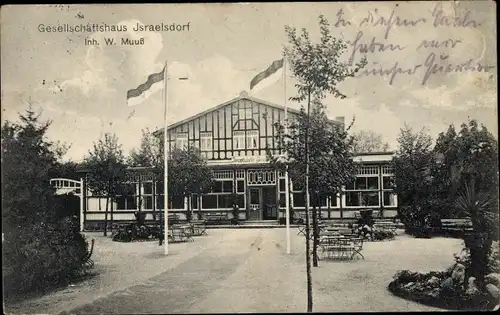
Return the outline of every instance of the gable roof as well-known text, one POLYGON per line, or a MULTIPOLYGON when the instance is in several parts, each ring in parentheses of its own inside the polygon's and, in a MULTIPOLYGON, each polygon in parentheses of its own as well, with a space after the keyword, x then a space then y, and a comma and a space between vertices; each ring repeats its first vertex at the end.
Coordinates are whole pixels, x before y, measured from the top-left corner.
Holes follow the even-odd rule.
MULTIPOLYGON (((185 123, 191 120, 195 119, 204 115, 210 112, 217 110, 240 100, 248 100, 268 106, 283 110, 285 110, 285 106, 273 103, 250 96, 247 92, 241 92, 239 96, 216 106, 203 111, 199 113, 172 124, 168 126, 168 130, 172 129, 185 123)), ((289 113, 298 114, 300 113, 300 110, 288 107, 287 110, 289 113)), ((158 136, 163 132, 163 127, 153 132, 153 135, 158 136)), ((333 120, 329 120, 330 122, 339 124, 340 122, 333 120)))

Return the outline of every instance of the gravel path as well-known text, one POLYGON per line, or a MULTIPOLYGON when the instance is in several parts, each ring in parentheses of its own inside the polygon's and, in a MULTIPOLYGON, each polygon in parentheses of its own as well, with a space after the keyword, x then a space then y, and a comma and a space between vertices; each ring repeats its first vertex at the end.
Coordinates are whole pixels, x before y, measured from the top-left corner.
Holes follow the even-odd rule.
MULTIPOLYGON (((49 314, 65 312, 76 314, 102 313, 196 313, 259 312, 305 312, 306 305, 305 243, 292 229, 292 255, 285 255, 285 229, 217 229, 208 231, 209 235, 196 238, 194 242, 170 244, 170 256, 162 256, 163 248, 156 242, 132 243, 116 243, 95 233, 88 234, 96 239, 94 254, 98 276, 62 290, 7 307, 8 313, 40 313, 49 314)), ((411 302, 394 296, 387 290, 387 286, 398 269, 408 269, 416 271, 444 270, 453 262, 453 253, 461 251, 461 240, 446 238, 416 239, 401 235, 392 241, 365 243, 363 253, 366 258, 340 262, 332 261, 320 261, 318 268, 313 268, 314 312, 383 311, 433 311, 438 309, 411 302)))

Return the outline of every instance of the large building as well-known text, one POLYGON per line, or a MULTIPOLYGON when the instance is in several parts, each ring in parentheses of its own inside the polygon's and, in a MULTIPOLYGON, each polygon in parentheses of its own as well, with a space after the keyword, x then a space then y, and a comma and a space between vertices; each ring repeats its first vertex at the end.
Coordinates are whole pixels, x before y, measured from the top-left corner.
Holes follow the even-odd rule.
MULTIPOLYGON (((244 220, 277 220, 285 215, 285 173, 271 168, 267 156, 266 148, 270 148, 273 154, 280 154, 275 141, 276 131, 275 122, 284 122, 285 108, 250 96, 243 92, 236 98, 169 126, 167 132, 168 149, 181 148, 191 145, 198 146, 212 171, 216 183, 211 192, 200 196, 194 195, 185 199, 174 196, 174 201, 169 207, 169 212, 178 214, 183 219, 188 208, 195 212, 210 213, 226 213, 231 217, 233 194, 236 194, 240 210, 239 217, 244 220)), ((390 189, 389 181, 393 175, 389 163, 393 157, 391 152, 356 155, 355 160, 361 164, 355 182, 345 188, 344 193, 336 197, 326 198, 322 201, 322 218, 330 218, 353 217, 356 210, 365 209, 384 209, 383 214, 387 217, 394 217, 397 209, 397 197, 390 189)), ((112 221, 129 221, 134 219, 133 213, 139 209, 147 213, 147 221, 156 218, 156 213, 163 210, 163 186, 154 184, 152 175, 148 169, 135 168, 129 170, 129 194, 125 197, 118 197, 114 203, 112 221)), ((88 189, 84 189, 85 194, 84 211, 86 226, 91 226, 104 221, 105 199, 92 196, 88 189)), ((304 211, 305 201, 300 184, 291 182, 290 204, 296 214, 304 211)), ((292 121, 300 111, 288 108, 288 119, 292 121)), ((343 117, 338 117, 330 122, 343 128, 344 122, 343 117)), ((163 136, 163 129, 154 133, 158 136, 163 136)))

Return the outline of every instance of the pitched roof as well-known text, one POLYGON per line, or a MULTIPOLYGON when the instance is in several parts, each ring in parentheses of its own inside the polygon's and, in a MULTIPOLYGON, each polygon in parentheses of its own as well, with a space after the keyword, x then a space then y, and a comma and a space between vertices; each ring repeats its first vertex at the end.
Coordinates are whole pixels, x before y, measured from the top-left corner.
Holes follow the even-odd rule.
MULTIPOLYGON (((177 122, 168 126, 169 130, 174 128, 187 122, 202 116, 210 112, 217 110, 233 103, 237 101, 246 99, 260 104, 272 107, 283 110, 285 110, 284 106, 273 103, 250 96, 247 92, 241 92, 239 96, 216 106, 208 109, 197 114, 177 122)), ((299 114, 300 110, 288 107, 287 110, 290 113, 299 114)), ((158 136, 163 129, 161 128, 153 132, 153 135, 158 136)), ((330 122, 335 123, 341 123, 334 120, 330 120, 330 122)))

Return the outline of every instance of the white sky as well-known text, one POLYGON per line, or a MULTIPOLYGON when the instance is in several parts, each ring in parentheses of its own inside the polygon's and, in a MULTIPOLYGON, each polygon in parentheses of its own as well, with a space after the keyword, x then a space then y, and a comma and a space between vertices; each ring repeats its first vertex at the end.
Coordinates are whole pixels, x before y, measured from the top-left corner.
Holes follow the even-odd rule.
MULTIPOLYGON (((169 60, 170 77, 187 76, 189 81, 172 81, 169 90, 169 122, 173 123, 233 98, 248 87, 251 79, 274 60, 280 58, 286 39, 284 25, 307 28, 316 37, 318 33, 317 16, 323 13, 331 23, 334 36, 354 41, 359 31, 363 31, 362 42, 384 41, 385 27, 334 27, 337 12, 343 8, 344 19, 358 25, 371 12, 374 17, 382 15, 389 17, 392 10, 403 19, 427 18, 427 22, 416 27, 393 26, 385 42, 406 47, 401 51, 367 54, 369 70, 380 65, 388 70, 397 62, 404 69, 423 63, 431 52, 450 54, 449 62, 455 64, 469 60, 495 66, 490 73, 479 72, 438 74, 432 75, 425 85, 421 84, 425 71, 424 66, 413 77, 399 73, 391 86, 387 77, 360 77, 351 79, 340 86, 348 99, 327 99, 329 117, 345 116, 347 122, 356 117, 354 130, 371 129, 381 134, 394 150, 399 129, 406 123, 417 129, 427 126, 434 137, 452 123, 459 125, 471 117, 485 124, 493 134, 497 134, 496 47, 495 7, 491 1, 466 2, 443 3, 443 15, 463 17, 469 9, 470 18, 481 23, 480 27, 434 27, 432 13, 436 3, 431 2, 419 3, 342 3, 127 5, 3 6, 1 12, 1 39, 2 119, 17 120, 16 114, 32 103, 35 109, 43 109, 43 117, 54 121, 48 135, 53 140, 59 140, 72 145, 67 158, 80 160, 105 131, 117 133, 126 153, 138 145, 143 128, 155 129, 163 125, 162 93, 158 92, 143 104, 132 108, 126 106, 126 91, 142 84, 150 73, 161 70, 165 60, 169 60), (48 33, 38 31, 39 24, 71 24, 92 23, 125 24, 129 27, 128 33, 48 33), (189 32, 145 32, 138 34, 129 30, 137 24, 190 23, 189 32), (424 40, 442 40, 457 39, 461 41, 455 48, 415 49, 424 40), (104 37, 119 41, 121 37, 145 38, 144 46, 105 46, 104 37), (97 38, 101 46, 84 46, 84 38, 97 38)), ((283 81, 279 80, 252 95, 277 104, 283 104, 283 81)), ((287 94, 293 96, 293 77, 287 80, 287 94)))

